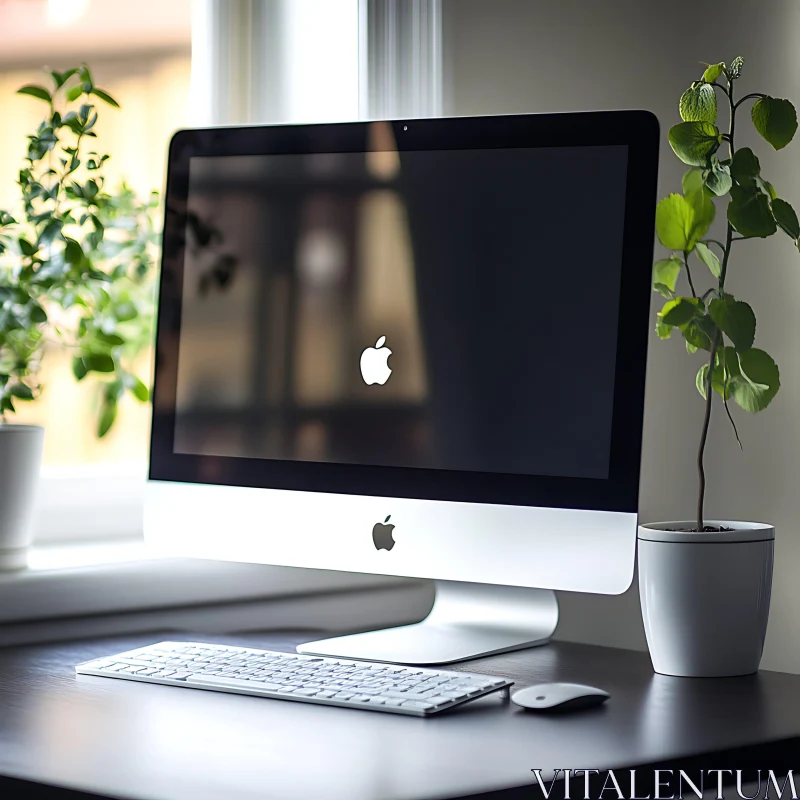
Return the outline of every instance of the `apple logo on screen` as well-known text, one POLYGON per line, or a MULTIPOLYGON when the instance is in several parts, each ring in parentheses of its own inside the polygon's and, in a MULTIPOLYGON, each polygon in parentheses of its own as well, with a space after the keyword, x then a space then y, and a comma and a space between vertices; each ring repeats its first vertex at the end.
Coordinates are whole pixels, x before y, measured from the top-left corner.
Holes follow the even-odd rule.
POLYGON ((391 515, 386 517, 383 523, 376 523, 373 528, 372 532, 374 545, 377 550, 391 550, 395 544, 392 533, 395 527, 395 524, 385 524, 389 522, 391 515))
POLYGON ((392 352, 389 348, 385 346, 386 336, 381 336, 377 341, 375 347, 368 347, 362 352, 360 360, 360 366, 362 377, 367 385, 377 384, 382 385, 386 383, 391 374, 392 370, 388 365, 388 359, 392 352))

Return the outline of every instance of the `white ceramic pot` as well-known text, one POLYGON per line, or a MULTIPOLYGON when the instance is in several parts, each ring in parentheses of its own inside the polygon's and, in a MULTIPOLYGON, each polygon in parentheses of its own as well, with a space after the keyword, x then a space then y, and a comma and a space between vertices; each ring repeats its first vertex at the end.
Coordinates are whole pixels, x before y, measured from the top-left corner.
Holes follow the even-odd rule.
POLYGON ((39 426, 0 424, 0 571, 24 568, 27 564, 27 553, 31 542, 33 518, 41 464, 44 429, 39 426))
POLYGON ((689 677, 719 677, 751 674, 758 670, 767 628, 771 591, 774 548, 774 527, 765 524, 714 520, 706 524, 733 529, 720 532, 686 533, 677 529, 695 527, 693 522, 676 522, 641 525, 638 534, 638 561, 640 596, 645 631, 654 669, 661 674, 689 677))

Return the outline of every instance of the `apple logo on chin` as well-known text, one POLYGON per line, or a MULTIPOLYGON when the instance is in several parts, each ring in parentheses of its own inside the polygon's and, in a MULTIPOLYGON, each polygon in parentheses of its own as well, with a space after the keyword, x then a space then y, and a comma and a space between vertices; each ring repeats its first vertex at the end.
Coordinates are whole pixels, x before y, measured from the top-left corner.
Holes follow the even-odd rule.
POLYGON ((395 543, 392 533, 395 527, 395 524, 385 524, 389 522, 391 515, 388 515, 383 523, 376 523, 373 528, 372 534, 375 547, 378 551, 382 549, 389 551, 394 547, 395 543))
POLYGON ((377 384, 382 385, 386 383, 391 374, 392 370, 388 365, 388 359, 392 352, 389 348, 385 346, 386 336, 381 336, 377 341, 375 347, 368 347, 362 352, 360 360, 360 367, 363 380, 368 385, 377 384))

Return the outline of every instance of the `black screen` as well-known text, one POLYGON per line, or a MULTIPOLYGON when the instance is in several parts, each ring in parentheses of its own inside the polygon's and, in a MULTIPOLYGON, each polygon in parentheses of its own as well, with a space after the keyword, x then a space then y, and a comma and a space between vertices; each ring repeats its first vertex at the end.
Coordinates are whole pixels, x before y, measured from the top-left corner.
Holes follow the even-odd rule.
POLYGON ((609 477, 628 153, 626 145, 587 146, 313 154, 192 157, 189 170, 173 447, 175 453, 263 459, 601 479, 609 477))

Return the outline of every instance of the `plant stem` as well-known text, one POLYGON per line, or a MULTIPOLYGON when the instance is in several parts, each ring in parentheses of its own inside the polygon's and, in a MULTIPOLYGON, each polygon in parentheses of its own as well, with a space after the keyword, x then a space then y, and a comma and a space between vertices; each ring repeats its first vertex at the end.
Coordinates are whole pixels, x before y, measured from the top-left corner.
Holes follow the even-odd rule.
MULTIPOLYGON (((717 352, 720 343, 721 333, 718 328, 713 338, 709 361, 709 368, 706 383, 706 400, 704 417, 697 457, 697 463, 699 483, 697 510, 697 531, 702 533, 704 526, 704 505, 706 482, 704 466, 704 456, 711 416, 713 396, 713 376, 717 352)), ((728 222, 724 251, 719 280, 719 292, 723 292, 733 236, 733 228, 728 222)), ((735 114, 736 106, 733 100, 733 84, 731 83, 727 94, 730 107, 730 128, 728 138, 730 158, 733 159, 734 147, 735 114)))
POLYGON ((684 264, 688 281, 693 297, 697 299, 697 296, 693 282, 689 265, 688 260, 688 253, 684 251, 684 264))
POLYGON ((733 107, 735 110, 740 104, 749 99, 756 98, 760 99, 768 96, 762 93, 751 93, 741 98, 733 107))
POLYGON ((697 509, 697 531, 702 533, 704 526, 704 505, 706 482, 704 466, 704 454, 710 422, 712 406, 713 390, 713 374, 719 342, 719 331, 717 331, 712 342, 709 364, 709 370, 706 385, 706 398, 704 418, 697 458, 699 485, 697 509))

